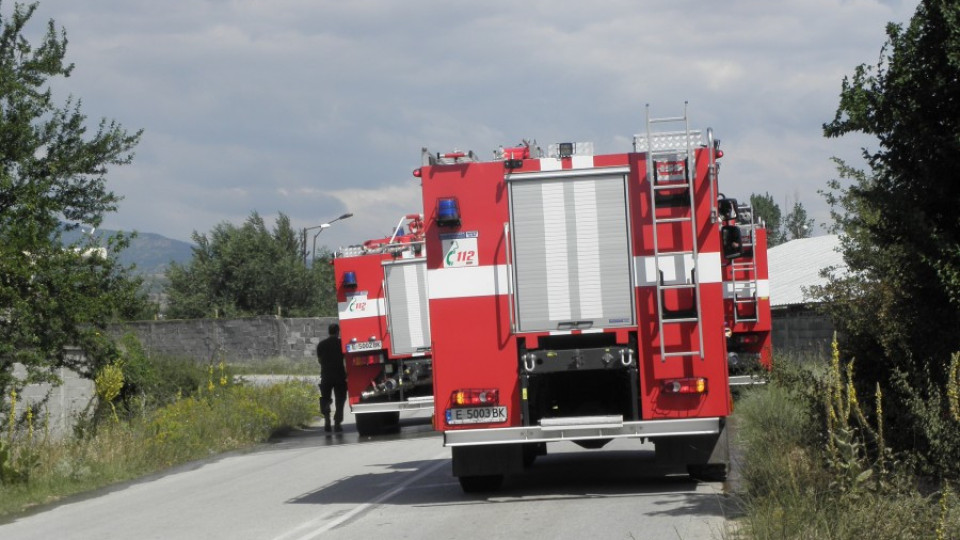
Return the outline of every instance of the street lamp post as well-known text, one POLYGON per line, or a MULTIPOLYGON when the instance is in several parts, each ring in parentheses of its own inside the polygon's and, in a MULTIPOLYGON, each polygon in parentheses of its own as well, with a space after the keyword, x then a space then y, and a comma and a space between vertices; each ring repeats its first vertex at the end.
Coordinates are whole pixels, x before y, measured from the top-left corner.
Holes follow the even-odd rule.
POLYGON ((352 217, 353 213, 345 213, 330 221, 316 226, 304 228, 302 229, 303 249, 302 253, 305 266, 307 262, 307 254, 306 247, 307 231, 319 229, 317 233, 313 237, 313 242, 311 254, 315 260, 316 239, 323 230, 330 227, 332 223, 352 217))
POLYGON ((321 225, 319 230, 313 235, 312 243, 311 256, 311 261, 315 262, 316 258, 316 242, 317 238, 324 230, 330 226, 330 223, 326 223, 321 225))

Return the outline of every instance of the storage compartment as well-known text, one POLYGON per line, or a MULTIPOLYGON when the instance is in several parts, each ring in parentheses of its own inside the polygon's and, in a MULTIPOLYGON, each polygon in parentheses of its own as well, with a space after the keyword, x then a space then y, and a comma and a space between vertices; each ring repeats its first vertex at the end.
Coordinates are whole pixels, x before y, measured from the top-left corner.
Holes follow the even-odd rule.
POLYGON ((637 362, 634 342, 629 345, 617 344, 613 333, 575 335, 542 337, 539 349, 527 350, 522 344, 519 351, 521 382, 527 398, 524 402, 524 425, 538 425, 542 419, 569 418, 599 416, 617 416, 626 421, 640 419, 637 362))
POLYGON ((622 416, 624 420, 636 420, 636 402, 631 402, 631 389, 630 376, 636 376, 636 370, 586 370, 584 371, 558 372, 529 376, 528 403, 530 415, 529 425, 537 425, 541 419, 546 418, 597 416, 622 416))

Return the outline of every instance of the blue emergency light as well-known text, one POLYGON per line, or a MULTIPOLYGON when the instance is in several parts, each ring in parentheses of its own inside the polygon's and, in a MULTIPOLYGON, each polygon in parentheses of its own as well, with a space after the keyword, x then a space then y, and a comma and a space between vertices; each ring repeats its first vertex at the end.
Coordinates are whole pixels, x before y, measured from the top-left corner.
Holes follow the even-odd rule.
POLYGON ((437 208, 436 219, 439 226, 456 226, 460 225, 460 212, 457 199, 455 198, 442 198, 444 199, 439 199, 437 208))
POLYGON ((347 271, 343 273, 342 285, 346 288, 357 288, 357 282, 356 273, 353 271, 347 271))

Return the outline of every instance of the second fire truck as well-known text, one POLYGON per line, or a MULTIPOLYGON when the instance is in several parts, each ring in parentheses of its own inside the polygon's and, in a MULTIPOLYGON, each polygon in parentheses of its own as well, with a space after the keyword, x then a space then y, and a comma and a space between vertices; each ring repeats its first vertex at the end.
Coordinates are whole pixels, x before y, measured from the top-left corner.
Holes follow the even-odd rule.
POLYGON ((365 436, 399 429, 400 412, 433 408, 429 317, 426 292, 426 260, 424 256, 423 220, 421 214, 409 214, 399 221, 392 236, 341 249, 335 254, 334 268, 341 336, 344 348, 349 401, 359 434, 365 436))
POLYGON ((496 489, 505 475, 519 471, 546 451, 546 443, 571 441, 585 448, 599 448, 614 438, 639 438, 654 441, 658 459, 681 464, 696 477, 723 478, 729 461, 726 422, 731 410, 724 329, 723 226, 718 209, 717 160, 721 153, 711 131, 690 130, 685 110, 681 117, 647 119, 645 132, 634 137, 633 152, 595 156, 591 143, 552 144, 544 155, 533 142, 500 150, 493 161, 481 161, 471 152, 423 153, 423 166, 413 173, 422 180, 427 275, 434 375, 435 425, 452 451, 453 471, 465 491, 496 489), (674 130, 657 130, 673 123, 674 130))

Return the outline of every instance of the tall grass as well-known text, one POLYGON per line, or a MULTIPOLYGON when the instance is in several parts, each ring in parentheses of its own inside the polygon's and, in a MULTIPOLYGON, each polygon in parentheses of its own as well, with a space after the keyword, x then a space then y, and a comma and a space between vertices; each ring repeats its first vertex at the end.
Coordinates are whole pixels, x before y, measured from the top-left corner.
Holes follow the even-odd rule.
POLYGON ((296 381, 264 387, 233 386, 223 377, 212 377, 204 389, 195 395, 178 399, 154 409, 142 407, 121 417, 110 414, 66 440, 52 440, 43 433, 35 430, 0 439, 0 515, 15 513, 30 506, 148 474, 176 464, 244 447, 266 440, 276 431, 307 423, 317 412, 316 386, 296 381))
MULTIPOLYGON (((884 446, 882 421, 868 419, 863 410, 863 399, 853 390, 851 364, 843 365, 836 353, 827 361, 796 361, 778 358, 770 384, 745 393, 737 403, 738 441, 744 451, 741 469, 745 515, 740 522, 738 537, 761 539, 903 539, 960 538, 960 503, 947 482, 934 483, 934 490, 920 490, 921 483, 908 466, 910 456, 895 456, 884 446)), ((874 411, 887 407, 879 392, 869 398, 874 411)))

